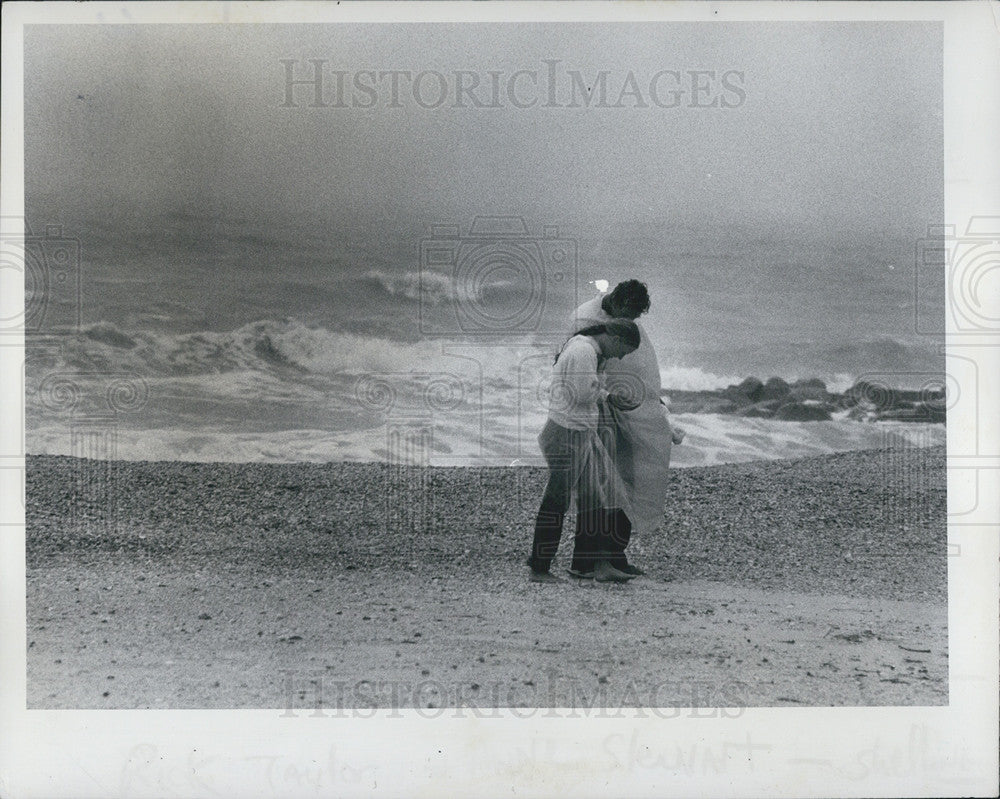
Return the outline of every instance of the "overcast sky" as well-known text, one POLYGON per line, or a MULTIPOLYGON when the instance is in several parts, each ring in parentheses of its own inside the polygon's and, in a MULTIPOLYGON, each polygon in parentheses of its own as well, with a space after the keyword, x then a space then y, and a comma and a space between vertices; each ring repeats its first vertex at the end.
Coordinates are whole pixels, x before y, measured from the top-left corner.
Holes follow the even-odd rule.
MULTIPOLYGON (((350 210, 382 214, 396 208, 431 217, 494 212, 536 215, 610 225, 668 221, 810 231, 887 231, 915 237, 942 207, 941 28, 931 24, 825 24, 683 25, 254 26, 33 26, 25 36, 27 190, 85 203, 95 212, 122 208, 232 213, 264 219, 299 213, 333 218, 350 210), (545 59, 556 59, 560 91, 568 94, 573 69, 589 79, 604 69, 612 105, 631 71, 647 106, 595 108, 543 108, 545 90, 521 75, 516 91, 539 102, 532 108, 488 108, 454 107, 454 70, 473 71, 486 87, 494 70, 504 88, 513 72, 526 69, 545 79, 545 59), (381 82, 375 107, 310 108, 312 88, 296 87, 297 108, 283 108, 286 58, 304 78, 313 59, 326 59, 325 92, 335 92, 334 70, 344 70, 349 86, 355 72, 370 70, 440 71, 450 81, 448 100, 439 108, 422 109, 404 85, 399 108, 390 107, 389 86, 381 82), (736 107, 692 108, 689 94, 673 109, 651 103, 648 84, 662 70, 677 70, 690 90, 690 70, 714 71, 705 99, 724 99, 736 107), (726 72, 743 95, 718 83, 726 72)), ((437 83, 426 81, 424 97, 434 99, 437 83)), ((672 89, 669 74, 657 86, 672 89)))

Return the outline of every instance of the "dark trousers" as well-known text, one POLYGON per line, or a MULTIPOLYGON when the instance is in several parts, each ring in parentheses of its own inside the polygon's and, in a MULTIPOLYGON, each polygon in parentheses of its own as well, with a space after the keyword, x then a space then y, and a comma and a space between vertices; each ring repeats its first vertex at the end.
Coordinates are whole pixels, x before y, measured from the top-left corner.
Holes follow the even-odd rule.
POLYGON ((600 557, 609 558, 614 554, 615 545, 611 539, 612 527, 606 522, 607 510, 595 508, 583 487, 573 485, 578 470, 573 460, 579 438, 587 434, 583 431, 570 430, 548 421, 540 439, 549 470, 549 476, 536 519, 532 549, 528 564, 534 572, 548 572, 559 545, 564 518, 569 506, 573 488, 577 487, 577 518, 578 538, 582 534, 586 540, 584 556, 592 561, 600 557))
POLYGON ((590 517, 578 515, 575 536, 575 542, 571 570, 587 573, 592 570, 598 560, 605 559, 614 567, 620 569, 628 564, 627 558, 624 551, 630 541, 632 526, 628 516, 620 509, 598 511, 590 517))
MULTIPOLYGON (((611 539, 607 512, 602 510, 586 510, 578 508, 572 568, 587 571, 592 570, 597 560, 605 559, 611 561, 615 551, 611 539)), ((545 512, 544 505, 536 521, 534 540, 529 565, 536 572, 548 572, 560 542, 564 517, 564 513, 545 512)))

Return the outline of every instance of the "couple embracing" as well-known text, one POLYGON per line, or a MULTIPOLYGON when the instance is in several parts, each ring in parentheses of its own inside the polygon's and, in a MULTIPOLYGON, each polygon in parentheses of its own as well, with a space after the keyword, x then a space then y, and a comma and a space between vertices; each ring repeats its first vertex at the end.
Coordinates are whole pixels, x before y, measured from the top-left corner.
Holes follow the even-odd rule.
POLYGON ((570 335, 554 363, 547 421, 538 439, 550 472, 536 521, 531 555, 527 560, 533 582, 562 582, 549 571, 561 537, 564 518, 574 491, 577 498, 577 518, 571 576, 603 582, 625 582, 644 572, 629 562, 625 552, 634 527, 651 532, 662 518, 671 443, 679 443, 684 434, 672 431, 660 395, 661 383, 656 354, 644 330, 635 320, 650 307, 647 287, 635 279, 619 283, 612 292, 581 305, 574 314, 570 335))

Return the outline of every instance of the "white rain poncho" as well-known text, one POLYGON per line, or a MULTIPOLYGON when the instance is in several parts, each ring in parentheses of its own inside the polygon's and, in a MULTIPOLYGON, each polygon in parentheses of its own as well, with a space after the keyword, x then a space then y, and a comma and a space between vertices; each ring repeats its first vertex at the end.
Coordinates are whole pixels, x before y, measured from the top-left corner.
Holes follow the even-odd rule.
MULTIPOLYGON (((630 491, 617 469, 612 450, 614 446, 614 428, 611 422, 587 429, 567 429, 549 420, 537 439, 550 469, 568 469, 568 488, 578 493, 578 509, 583 511, 621 509, 631 518, 630 491)), ((607 417, 602 403, 602 421, 607 417)))
MULTIPOLYGON (((671 430, 664 405, 660 402, 661 380, 656 353, 644 329, 637 321, 641 337, 640 346, 633 352, 620 359, 610 359, 605 364, 606 388, 613 393, 623 393, 635 400, 641 399, 641 405, 633 411, 623 411, 611 406, 610 413, 614 421, 613 434, 600 436, 611 453, 628 499, 623 508, 636 531, 652 532, 662 522, 672 441, 671 430)), ((598 296, 580 306, 573 315, 570 335, 593 325, 606 323, 612 319, 601 307, 602 296, 598 296)))

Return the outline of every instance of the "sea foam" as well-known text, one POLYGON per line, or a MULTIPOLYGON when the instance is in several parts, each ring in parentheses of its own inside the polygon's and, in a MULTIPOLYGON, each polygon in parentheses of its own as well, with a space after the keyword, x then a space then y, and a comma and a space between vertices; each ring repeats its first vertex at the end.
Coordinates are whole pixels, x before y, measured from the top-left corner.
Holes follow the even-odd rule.
MULTIPOLYGON (((27 448, 30 453, 87 457, 104 457, 98 452, 85 449, 94 442, 93 432, 105 435, 104 452, 114 452, 114 457, 125 460, 171 460, 205 462, 282 462, 387 461, 429 466, 544 465, 536 440, 539 419, 517 427, 482 425, 478 419, 467 417, 448 425, 418 420, 396 420, 364 429, 342 430, 305 429, 257 433, 205 428, 144 430, 100 428, 96 432, 77 427, 74 432, 60 426, 43 426, 27 432, 27 448)), ((946 434, 944 424, 839 421, 799 423, 706 414, 678 414, 671 421, 686 432, 684 443, 672 448, 671 465, 678 468, 763 460, 786 459, 860 450, 944 445, 946 434)))

